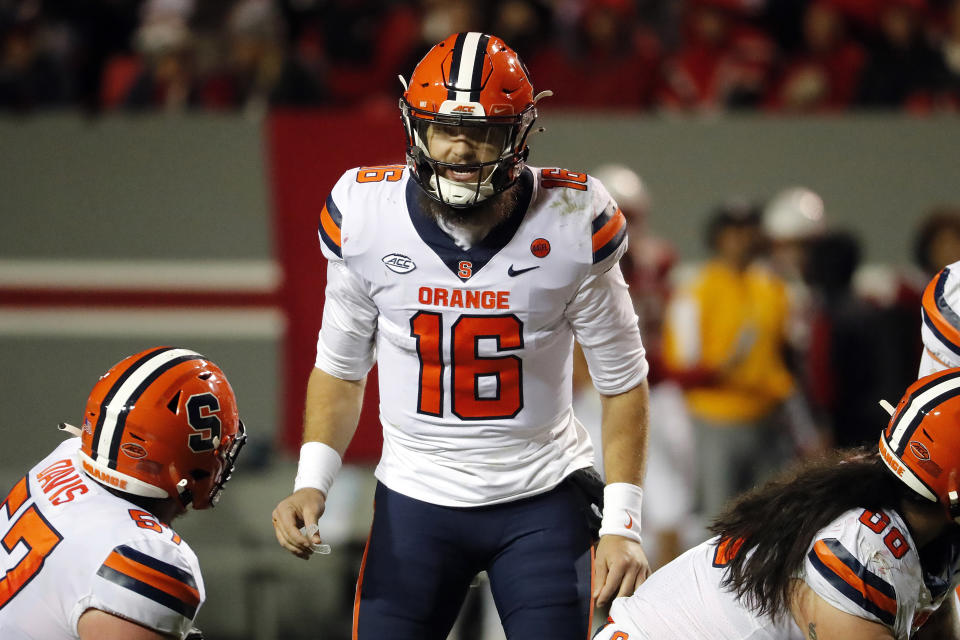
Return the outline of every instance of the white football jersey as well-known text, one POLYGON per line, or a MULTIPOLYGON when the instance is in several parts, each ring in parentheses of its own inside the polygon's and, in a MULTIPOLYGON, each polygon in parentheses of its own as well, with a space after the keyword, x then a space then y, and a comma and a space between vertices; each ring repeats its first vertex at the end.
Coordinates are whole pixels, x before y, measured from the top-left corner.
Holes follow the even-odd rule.
POLYGON ((918 377, 922 377, 947 368, 960 367, 960 261, 946 267, 937 274, 926 287, 922 297, 921 326, 921 334, 924 346, 918 377))
MULTIPOLYGON (((898 640, 907 640, 942 603, 960 566, 956 544, 926 551, 932 566, 923 567, 905 523, 895 511, 872 512, 856 508, 845 513, 815 535, 798 576, 819 596, 841 611, 887 626, 898 640)), ((656 572, 631 597, 615 599, 610 612, 611 622, 595 639, 600 640, 622 638, 660 640, 800 640, 805 637, 792 618, 776 620, 757 615, 740 604, 734 594, 720 586, 729 553, 736 553, 736 545, 720 544, 715 537, 695 547, 656 572)))
POLYGON ((0 575, 6 574, 0 581, 0 638, 7 640, 62 640, 78 638, 77 626, 80 616, 88 609, 98 609, 135 622, 163 634, 181 637, 187 633, 205 596, 198 560, 192 550, 173 530, 133 504, 114 495, 84 473, 77 460, 81 438, 72 438, 62 443, 16 484, 0 507, 0 575))
POLYGON ((583 346, 595 385, 604 394, 625 392, 645 380, 647 365, 632 305, 617 262, 626 248, 625 219, 602 185, 585 174, 556 169, 526 168, 520 177, 517 211, 473 247, 462 249, 420 205, 417 186, 403 165, 348 170, 336 184, 322 212, 319 232, 323 251, 329 262, 323 323, 318 342, 317 367, 344 380, 364 377, 376 359, 379 369, 380 413, 384 437, 383 453, 375 475, 391 489, 420 500, 448 506, 475 506, 512 500, 550 490, 572 471, 592 465, 590 438, 572 414, 571 365, 574 336, 583 346))

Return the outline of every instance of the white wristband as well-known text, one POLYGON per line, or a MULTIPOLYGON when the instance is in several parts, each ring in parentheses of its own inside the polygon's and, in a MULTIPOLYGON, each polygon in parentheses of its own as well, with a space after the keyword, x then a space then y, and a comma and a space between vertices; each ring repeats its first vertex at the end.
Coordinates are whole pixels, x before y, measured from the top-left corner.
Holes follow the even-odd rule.
POLYGON ((599 536, 616 535, 628 538, 637 542, 641 542, 640 530, 641 526, 641 508, 643 491, 641 487, 628 483, 614 483, 604 486, 604 507, 599 536))
POLYGON ((341 457, 332 447, 320 442, 306 442, 301 448, 297 474, 294 485, 294 491, 307 487, 318 489, 326 496, 342 463, 341 457))

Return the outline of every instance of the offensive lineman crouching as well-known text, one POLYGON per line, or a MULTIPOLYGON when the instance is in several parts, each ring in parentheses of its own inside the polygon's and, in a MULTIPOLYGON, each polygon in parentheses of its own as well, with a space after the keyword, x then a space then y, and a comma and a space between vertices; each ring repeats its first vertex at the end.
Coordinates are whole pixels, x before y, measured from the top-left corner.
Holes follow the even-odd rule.
POLYGON ((486 570, 507 638, 581 639, 587 635, 594 596, 602 603, 631 592, 649 573, 639 534, 647 416, 647 366, 633 308, 617 263, 626 248, 625 218, 601 184, 585 174, 559 169, 526 167, 527 139, 536 119, 537 96, 518 56, 496 36, 461 32, 436 45, 416 67, 400 103, 408 141, 406 166, 366 167, 346 171, 329 195, 319 221, 321 248, 329 263, 325 305, 316 363, 308 385, 304 437, 295 492, 274 509, 274 524, 280 545, 302 558, 321 537, 301 535, 299 528, 317 522, 344 452, 356 429, 366 375, 376 359, 380 373, 380 414, 384 437, 374 517, 357 591, 353 637, 420 640, 447 637, 474 574, 486 570), (602 523, 594 511, 601 494, 599 479, 589 477, 594 454, 587 433, 571 412, 573 339, 583 346, 596 387, 603 395, 603 453, 607 477, 602 523))
POLYGON ((159 347, 130 356, 111 368, 95 385, 86 404, 80 428, 62 424, 60 428, 76 436, 65 441, 17 482, 0 506, 0 539, 10 556, 0 586, 0 637, 4 640, 151 640, 202 638, 191 625, 206 596, 198 563, 192 550, 169 525, 189 507, 203 510, 216 504, 246 437, 232 388, 218 366, 191 350, 159 347))

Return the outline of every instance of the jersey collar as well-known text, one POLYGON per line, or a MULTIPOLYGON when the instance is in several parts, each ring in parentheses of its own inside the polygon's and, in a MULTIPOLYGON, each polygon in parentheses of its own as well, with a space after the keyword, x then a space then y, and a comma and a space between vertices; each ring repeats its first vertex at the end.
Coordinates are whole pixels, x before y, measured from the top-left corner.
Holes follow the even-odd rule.
POLYGON ((518 205, 508 218, 495 227, 487 236, 466 251, 456 244, 453 239, 440 229, 433 218, 419 205, 418 191, 421 187, 413 180, 409 180, 406 186, 406 201, 411 221, 419 236, 434 252, 454 274, 458 276, 462 281, 466 281, 477 272, 511 241, 524 219, 532 198, 533 190, 533 176, 528 168, 524 168, 517 182, 518 193, 517 200, 518 205), (463 278, 461 264, 465 260, 470 263, 469 274, 463 278))

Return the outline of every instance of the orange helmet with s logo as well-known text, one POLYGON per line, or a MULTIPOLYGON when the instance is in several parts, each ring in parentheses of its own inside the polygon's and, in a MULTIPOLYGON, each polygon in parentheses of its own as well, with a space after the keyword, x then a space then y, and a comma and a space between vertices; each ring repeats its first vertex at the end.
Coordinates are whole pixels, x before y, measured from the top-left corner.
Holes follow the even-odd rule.
POLYGON ((156 347, 125 358, 100 378, 88 398, 82 422, 80 460, 85 472, 100 483, 128 494, 158 499, 178 497, 184 507, 191 503, 196 510, 216 505, 223 486, 229 479, 246 436, 243 424, 239 419, 235 395, 222 369, 194 351, 169 347, 156 347))
POLYGON ((473 32, 452 35, 433 47, 415 68, 400 103, 400 107, 407 137, 407 161, 413 178, 430 197, 453 207, 469 207, 510 187, 519 177, 529 152, 526 141, 537 115, 535 104, 547 91, 535 96, 528 71, 515 52, 496 36, 473 32), (438 132, 448 136, 468 138, 489 151, 453 162, 448 158, 435 158, 430 149, 430 138, 438 132))
POLYGON ((945 507, 951 518, 960 523, 960 430, 960 368, 952 368, 921 378, 909 387, 893 412, 887 427, 881 435, 879 446, 881 456, 888 468, 916 493, 932 502, 939 502, 945 507))

